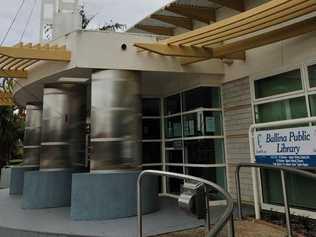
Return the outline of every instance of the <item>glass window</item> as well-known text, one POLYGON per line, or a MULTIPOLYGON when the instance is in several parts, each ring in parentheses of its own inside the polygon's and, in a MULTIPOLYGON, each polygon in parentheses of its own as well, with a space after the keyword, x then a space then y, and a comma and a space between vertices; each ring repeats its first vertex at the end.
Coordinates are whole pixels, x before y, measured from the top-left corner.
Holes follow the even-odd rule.
POLYGON ((182 165, 183 161, 183 157, 182 150, 167 150, 166 153, 166 163, 181 163, 182 165))
POLYGON ((310 108, 311 112, 311 116, 316 116, 316 95, 311 95, 310 97, 309 95, 310 108))
MULTIPOLYGON (((162 171, 162 167, 160 166, 145 166, 141 169, 144 170, 155 170, 162 171)), ((157 176, 155 177, 158 179, 158 183, 159 191, 157 192, 162 193, 162 178, 157 176)), ((155 176, 151 177, 154 178, 154 177, 155 176)))
POLYGON ((142 115, 145 116, 160 116, 160 99, 154 98, 144 98, 146 99, 142 99, 142 115))
MULTIPOLYGON (((295 207, 300 208, 311 210, 316 210, 316 198, 315 200, 316 187, 314 181, 310 179, 300 176, 293 174, 286 174, 286 179, 288 194, 289 203, 291 207, 295 207), (302 198, 302 194, 304 194, 304 198, 302 198)), ((283 198, 281 190, 282 190, 280 172, 278 171, 266 170, 262 170, 261 175, 263 195, 264 202, 276 205, 283 205, 283 198)))
MULTIPOLYGON (((220 167, 202 168, 188 167, 186 172, 190 175, 202 178, 208 180, 217 184, 224 188, 226 188, 226 174, 225 167, 220 167)), ((221 200, 225 198, 220 194, 220 193, 215 190, 211 190, 210 193, 210 200, 221 200)))
POLYGON ((159 139, 161 138, 160 123, 160 119, 143 119, 143 139, 159 139))
MULTIPOLYGON (((179 195, 180 193, 181 185, 182 185, 184 181, 182 179, 172 178, 167 178, 167 192, 171 194, 179 195)), ((178 173, 183 174, 183 167, 173 166, 169 166, 168 168, 167 166, 167 171, 170 172, 178 173)))
POLYGON ((163 114, 167 115, 170 115, 178 113, 182 112, 181 111, 181 109, 180 94, 176 94, 178 95, 175 95, 165 98, 164 103, 164 107, 165 113, 163 114))
POLYGON ((258 98, 262 98, 279 94, 286 93, 298 90, 302 90, 302 86, 300 70, 298 69, 292 71, 273 76, 258 80, 256 80, 254 84, 255 88, 255 97, 258 98))
POLYGON ((178 141, 166 142, 165 144, 166 148, 174 150, 181 150, 182 148, 182 141, 180 140, 176 140, 178 141))
POLYGON ((182 129, 181 120, 181 116, 175 116, 177 117, 173 117, 165 119, 165 130, 166 138, 178 138, 182 137, 182 129))
POLYGON ((220 108, 221 106, 220 92, 220 88, 216 87, 200 87, 195 89, 184 92, 182 96, 183 100, 183 111, 190 111, 199 108, 220 108))
POLYGON ((194 164, 220 164, 224 163, 224 143, 223 139, 204 139, 202 140, 194 140, 186 141, 184 142, 185 152, 185 163, 194 164))
POLYGON ((288 99, 285 100, 268 103, 258 105, 255 107, 256 117, 256 122, 259 123, 276 121, 292 119, 307 117, 307 111, 305 97, 300 97, 296 98, 288 99))
POLYGON ((199 113, 195 113, 184 115, 183 118, 183 126, 184 136, 187 137, 198 136, 202 136, 203 134, 203 112, 197 112, 199 113))
POLYGON ((310 87, 316 87, 316 64, 308 67, 308 71, 309 79, 310 87))
POLYGON ((221 135, 223 134, 222 121, 222 116, 221 112, 205 111, 201 112, 203 111, 195 113, 189 114, 183 116, 183 127, 184 135, 185 137, 202 136, 208 136, 221 135))
POLYGON ((205 111, 204 112, 204 135, 207 136, 212 136, 223 135, 223 127, 222 114, 221 112, 205 111))
POLYGON ((142 143, 143 157, 143 162, 144 164, 149 163, 161 163, 161 143, 159 142, 144 142, 142 143))

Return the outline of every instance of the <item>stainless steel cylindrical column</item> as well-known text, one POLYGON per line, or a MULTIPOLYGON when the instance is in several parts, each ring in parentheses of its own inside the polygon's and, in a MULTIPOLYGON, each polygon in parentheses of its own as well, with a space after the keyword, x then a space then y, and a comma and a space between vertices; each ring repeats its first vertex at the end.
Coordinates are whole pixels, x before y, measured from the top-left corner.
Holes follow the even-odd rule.
POLYGON ((141 162, 141 123, 140 100, 140 81, 139 74, 131 71, 117 70, 107 70, 94 73, 92 77, 91 88, 91 141, 92 149, 90 167, 91 171, 129 169, 136 169, 141 162))
POLYGON ((25 121, 26 125, 24 135, 24 141, 23 143, 24 147, 24 151, 23 166, 34 167, 38 167, 40 163, 40 154, 41 132, 42 110, 42 106, 28 104, 27 106, 26 104, 26 119, 25 121))
POLYGON ((44 88, 43 107, 42 136, 41 145, 40 166, 41 170, 50 170, 74 168, 80 166, 84 166, 85 148, 85 132, 86 110, 86 93, 84 85, 72 84, 54 84, 52 85, 48 85, 44 88))

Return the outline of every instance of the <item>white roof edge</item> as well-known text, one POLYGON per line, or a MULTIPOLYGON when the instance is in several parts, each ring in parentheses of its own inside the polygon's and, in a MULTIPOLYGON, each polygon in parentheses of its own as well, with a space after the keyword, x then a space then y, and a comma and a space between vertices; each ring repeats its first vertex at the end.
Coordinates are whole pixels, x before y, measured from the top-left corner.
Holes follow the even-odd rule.
POLYGON ((165 4, 156 10, 147 15, 139 21, 134 24, 125 31, 128 32, 132 29, 135 28, 136 25, 139 24, 151 16, 151 15, 156 13, 164 9, 164 8, 172 3, 179 1, 177 0, 171 0, 166 4, 165 4))

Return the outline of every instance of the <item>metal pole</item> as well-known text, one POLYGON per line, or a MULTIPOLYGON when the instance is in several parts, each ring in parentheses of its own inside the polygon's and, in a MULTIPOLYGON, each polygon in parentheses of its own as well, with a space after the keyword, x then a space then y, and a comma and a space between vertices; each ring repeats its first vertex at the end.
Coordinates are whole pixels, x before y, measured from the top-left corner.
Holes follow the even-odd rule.
POLYGON ((142 237, 143 236, 142 223, 142 201, 141 188, 141 184, 142 178, 140 175, 137 182, 137 208, 138 230, 138 237, 142 237))
POLYGON ((209 202, 208 194, 207 190, 208 192, 206 185, 204 185, 205 200, 206 210, 206 216, 207 228, 209 232, 211 229, 210 211, 209 202))
POLYGON ((287 190, 286 185, 285 175, 283 170, 281 170, 281 177, 282 187, 284 203, 285 213, 287 229, 288 233, 288 237, 292 237, 291 223, 290 218, 290 210, 288 202, 287 190))
POLYGON ((236 183, 237 195, 237 203, 238 219, 241 220, 242 220, 242 216, 241 199, 241 194, 240 177, 240 167, 236 167, 235 179, 236 183))
MULTIPOLYGON (((261 219, 260 206, 259 199, 258 182, 257 178, 258 180, 257 170, 254 168, 252 168, 252 178, 253 186, 254 202, 255 212, 255 216, 257 220, 261 219)), ((256 163, 254 152, 253 135, 253 133, 254 125, 251 125, 249 129, 249 139, 250 153, 251 163, 256 163)))
POLYGON ((230 219, 228 223, 228 236, 231 237, 235 237, 235 233, 234 222, 234 218, 233 214, 232 214, 230 219))

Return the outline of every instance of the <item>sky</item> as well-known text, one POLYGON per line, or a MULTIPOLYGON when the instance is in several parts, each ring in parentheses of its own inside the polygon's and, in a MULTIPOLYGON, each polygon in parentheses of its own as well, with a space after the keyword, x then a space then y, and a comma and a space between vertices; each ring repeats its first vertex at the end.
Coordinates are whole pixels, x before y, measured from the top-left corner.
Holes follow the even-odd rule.
MULTIPOLYGON (((128 27, 133 25, 145 17, 169 2, 172 0, 80 0, 80 3, 84 4, 87 14, 92 16, 96 15, 92 24, 99 25, 103 25, 112 21, 124 24, 128 27)), ((40 4, 41 0, 24 0, 25 1, 20 13, 17 18, 4 44, 5 45, 11 45, 19 42, 33 7, 35 5, 33 13, 22 40, 24 42, 38 42, 39 38, 40 10, 40 4)), ((23 0, 4 0, 0 0, 1 5, 0 12, 0 40, 2 40, 10 24, 20 5, 23 0)))

